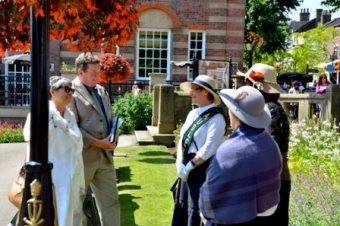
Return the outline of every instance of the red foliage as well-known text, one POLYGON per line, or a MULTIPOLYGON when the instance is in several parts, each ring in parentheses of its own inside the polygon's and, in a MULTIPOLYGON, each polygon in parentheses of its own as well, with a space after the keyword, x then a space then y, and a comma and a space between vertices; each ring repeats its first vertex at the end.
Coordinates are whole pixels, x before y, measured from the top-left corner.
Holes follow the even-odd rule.
POLYGON ((127 82, 129 78, 131 73, 130 66, 126 59, 124 57, 110 53, 105 53, 107 54, 99 55, 98 57, 100 61, 100 69, 101 71, 99 76, 97 80, 98 83, 107 83, 111 81, 111 82, 116 83, 123 83, 127 82))
MULTIPOLYGON (((136 0, 121 0, 119 1, 105 0, 98 1, 94 0, 50 0, 50 37, 54 39, 58 39, 66 42, 66 46, 71 50, 76 51, 91 51, 99 48, 105 52, 114 52, 116 45, 121 46, 129 40, 133 38, 137 27, 138 19, 136 0)), ((30 16, 29 9, 32 4, 36 17, 44 16, 41 4, 45 1, 37 0, 33 0, 29 1, 25 0, 2 0, 0 3, 0 55, 4 55, 5 50, 14 51, 20 50, 25 51, 29 50, 30 44, 30 28, 29 21, 30 16)))
POLYGON ((246 33, 244 42, 246 43, 250 43, 254 46, 261 46, 264 42, 264 38, 258 34, 254 32, 249 31, 249 32, 246 33))

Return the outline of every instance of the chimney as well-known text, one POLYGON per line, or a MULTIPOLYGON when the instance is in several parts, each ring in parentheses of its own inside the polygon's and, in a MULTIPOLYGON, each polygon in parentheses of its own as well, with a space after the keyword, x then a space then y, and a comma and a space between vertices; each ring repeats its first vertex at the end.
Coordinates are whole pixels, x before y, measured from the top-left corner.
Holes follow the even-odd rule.
POLYGON ((319 23, 321 22, 321 18, 323 10, 321 9, 316 9, 316 22, 319 23))
POLYGON ((310 17, 309 9, 301 9, 300 14, 300 21, 309 21, 310 17))
POLYGON ((324 10, 321 17, 321 22, 323 25, 330 21, 331 21, 331 15, 330 11, 326 10, 324 10))

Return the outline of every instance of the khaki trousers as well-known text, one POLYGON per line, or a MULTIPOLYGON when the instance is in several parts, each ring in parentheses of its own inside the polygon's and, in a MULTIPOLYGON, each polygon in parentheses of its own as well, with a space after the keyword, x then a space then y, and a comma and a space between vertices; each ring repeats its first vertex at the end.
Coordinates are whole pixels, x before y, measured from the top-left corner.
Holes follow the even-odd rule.
POLYGON ((120 226, 120 209, 119 198, 116 179, 116 174, 115 169, 112 163, 111 164, 102 152, 98 161, 92 163, 88 163, 84 162, 85 174, 85 184, 86 188, 90 185, 95 196, 96 202, 98 209, 100 217, 101 222, 101 226, 120 226))

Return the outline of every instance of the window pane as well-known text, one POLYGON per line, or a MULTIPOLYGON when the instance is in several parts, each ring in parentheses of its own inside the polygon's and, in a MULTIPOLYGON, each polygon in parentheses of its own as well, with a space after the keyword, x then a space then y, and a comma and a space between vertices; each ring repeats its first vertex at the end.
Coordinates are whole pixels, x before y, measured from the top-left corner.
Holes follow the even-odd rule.
POLYGON ((145 48, 146 47, 146 43, 145 40, 140 40, 140 46, 141 48, 145 48))
POLYGON ((202 42, 200 41, 197 42, 197 47, 195 48, 199 49, 202 49, 202 42))
POLYGON ((151 50, 147 50, 147 58, 152 58, 153 56, 153 51, 151 50))
POLYGON ((154 67, 157 68, 161 65, 159 65, 159 60, 157 59, 155 60, 154 61, 154 67))
POLYGON ((159 50, 155 50, 154 53, 154 58, 158 59, 160 56, 160 51, 159 50))
POLYGON ((139 69, 139 76, 142 77, 146 77, 145 72, 145 70, 143 69, 139 69))
POLYGON ((146 66, 145 63, 145 59, 140 59, 139 62, 139 66, 141 67, 145 67, 146 66))
POLYGON ((145 56, 145 50, 139 50, 139 57, 140 57, 144 58, 145 56))
POLYGON ((165 58, 166 60, 167 56, 167 51, 166 50, 162 50, 161 53, 161 58, 165 58))
POLYGON ((139 34, 140 39, 144 39, 146 36, 146 32, 144 31, 140 31, 139 34))
POLYGON ((167 39, 164 40, 163 38, 161 45, 161 48, 166 49, 167 47, 167 39))
POLYGON ((161 67, 163 68, 167 68, 167 60, 161 60, 161 67))
POLYGON ((202 51, 197 51, 196 56, 197 59, 202 59, 202 51))
POLYGON ((161 40, 157 39, 155 39, 154 42, 154 48, 161 48, 161 40))

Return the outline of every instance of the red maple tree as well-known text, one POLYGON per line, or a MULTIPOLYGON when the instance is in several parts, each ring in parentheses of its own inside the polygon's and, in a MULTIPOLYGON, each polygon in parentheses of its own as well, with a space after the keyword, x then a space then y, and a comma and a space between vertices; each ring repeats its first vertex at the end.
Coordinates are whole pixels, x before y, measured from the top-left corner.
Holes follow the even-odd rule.
MULTIPOLYGON (((50 38, 65 41, 67 48, 72 51, 91 51, 96 49, 100 49, 105 52, 114 52, 117 45, 121 46, 134 37, 138 21, 137 5, 136 0, 121 0, 117 1, 109 0, 50 0, 50 38)), ((45 16, 42 7, 42 3, 47 0, 2 0, 0 3, 0 56, 3 56, 6 50, 11 51, 27 51, 30 47, 30 7, 34 7, 35 16, 45 16)))

